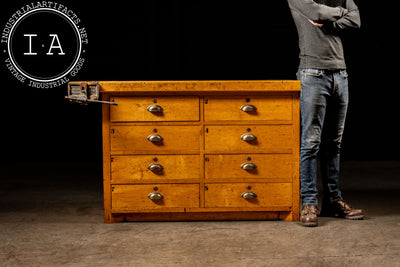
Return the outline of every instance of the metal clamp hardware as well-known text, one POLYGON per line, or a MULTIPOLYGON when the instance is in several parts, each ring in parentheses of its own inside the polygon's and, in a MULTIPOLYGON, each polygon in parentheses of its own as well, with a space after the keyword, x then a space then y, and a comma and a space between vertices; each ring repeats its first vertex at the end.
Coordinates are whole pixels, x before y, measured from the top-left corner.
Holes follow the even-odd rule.
POLYGON ((153 163, 154 164, 150 164, 148 167, 148 169, 154 172, 160 172, 165 168, 162 165, 157 163, 153 163))
POLYGON ((151 142, 159 142, 163 141, 163 137, 160 135, 156 134, 152 134, 148 136, 147 139, 151 142))
POLYGON ((146 110, 152 113, 158 113, 163 112, 163 108, 159 105, 152 105, 148 106, 146 110))
POLYGON ((257 110, 256 106, 249 104, 245 104, 247 105, 242 105, 240 109, 241 110, 245 112, 253 112, 257 111, 257 110))
POLYGON ((161 193, 157 192, 152 192, 148 194, 148 198, 152 200, 162 200, 164 197, 161 193))
POLYGON ((68 86, 68 95, 64 97, 71 102, 78 103, 82 105, 86 105, 89 103, 97 103, 114 105, 118 105, 118 103, 116 102, 105 101, 99 100, 100 96, 99 82, 83 82, 81 83, 69 83, 68 86))
POLYGON ((252 170, 257 168, 257 165, 251 162, 245 162, 247 163, 242 163, 240 167, 245 170, 252 170))
POLYGON ((245 191, 247 192, 243 192, 241 195, 242 198, 246 199, 250 199, 257 198, 257 194, 255 192, 249 191, 245 191))
POLYGON ((241 140, 246 141, 252 141, 257 139, 258 138, 254 135, 249 133, 245 133, 247 134, 243 134, 241 137, 241 140))

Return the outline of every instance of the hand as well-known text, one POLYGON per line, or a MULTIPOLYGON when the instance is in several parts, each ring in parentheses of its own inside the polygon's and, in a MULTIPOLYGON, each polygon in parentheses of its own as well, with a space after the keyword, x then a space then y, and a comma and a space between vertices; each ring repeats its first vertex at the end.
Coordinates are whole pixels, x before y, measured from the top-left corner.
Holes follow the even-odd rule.
POLYGON ((309 22, 314 25, 318 27, 323 27, 324 25, 325 24, 321 24, 313 21, 309 19, 308 20, 309 22))

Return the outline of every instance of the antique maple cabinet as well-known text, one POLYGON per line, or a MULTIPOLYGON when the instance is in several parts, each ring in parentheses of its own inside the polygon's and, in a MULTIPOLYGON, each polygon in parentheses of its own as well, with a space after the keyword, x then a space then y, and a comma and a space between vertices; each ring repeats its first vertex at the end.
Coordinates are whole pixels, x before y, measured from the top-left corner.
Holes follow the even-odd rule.
POLYGON ((199 220, 299 220, 299 99, 300 83, 296 81, 112 81, 98 82, 103 101, 115 102, 119 105, 103 104, 103 151, 104 203, 105 223, 124 221, 199 220))

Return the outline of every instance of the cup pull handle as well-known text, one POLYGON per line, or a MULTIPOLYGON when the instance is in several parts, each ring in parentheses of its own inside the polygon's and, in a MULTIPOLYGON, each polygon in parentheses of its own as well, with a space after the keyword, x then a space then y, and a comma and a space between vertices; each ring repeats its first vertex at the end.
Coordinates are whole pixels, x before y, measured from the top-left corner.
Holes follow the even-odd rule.
POLYGON ((161 193, 157 192, 152 192, 148 194, 148 198, 151 200, 162 200, 164 197, 161 193))
POLYGON ((148 111, 152 113, 158 113, 163 112, 163 108, 159 105, 151 105, 147 107, 147 111, 148 111))
POLYGON ((156 134, 152 134, 148 136, 147 139, 151 142, 159 142, 163 141, 163 137, 160 135, 156 134))
POLYGON ((242 105, 240 109, 241 110, 245 112, 253 112, 257 111, 257 107, 253 105, 249 104, 245 104, 247 105, 242 105))
POLYGON ((257 165, 251 162, 245 162, 247 163, 242 163, 241 166, 242 169, 247 170, 252 170, 257 168, 257 165))
POLYGON ((148 167, 148 169, 154 172, 160 172, 164 169, 162 165, 161 164, 153 163, 154 164, 150 164, 148 167))
POLYGON ((249 191, 245 191, 247 192, 243 192, 241 195, 242 198, 246 199, 250 199, 257 198, 257 194, 255 192, 249 191))
POLYGON ((257 139, 257 138, 254 134, 246 133, 245 135, 244 133, 241 137, 241 140, 246 141, 252 141, 257 139))

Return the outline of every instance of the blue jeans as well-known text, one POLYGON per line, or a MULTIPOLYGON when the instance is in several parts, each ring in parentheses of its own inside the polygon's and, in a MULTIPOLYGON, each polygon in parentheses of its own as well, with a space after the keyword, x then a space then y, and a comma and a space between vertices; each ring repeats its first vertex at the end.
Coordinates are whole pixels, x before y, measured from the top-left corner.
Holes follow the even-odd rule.
POLYGON ((318 69, 298 69, 297 77, 301 82, 300 110, 301 116, 301 136, 300 159, 300 194, 303 201, 303 205, 318 205, 317 194, 318 196, 317 183, 317 155, 320 154, 320 165, 323 188, 325 197, 329 197, 333 201, 342 200, 341 192, 339 188, 339 178, 340 150, 348 104, 348 76, 346 70, 334 70, 334 71, 318 69))

